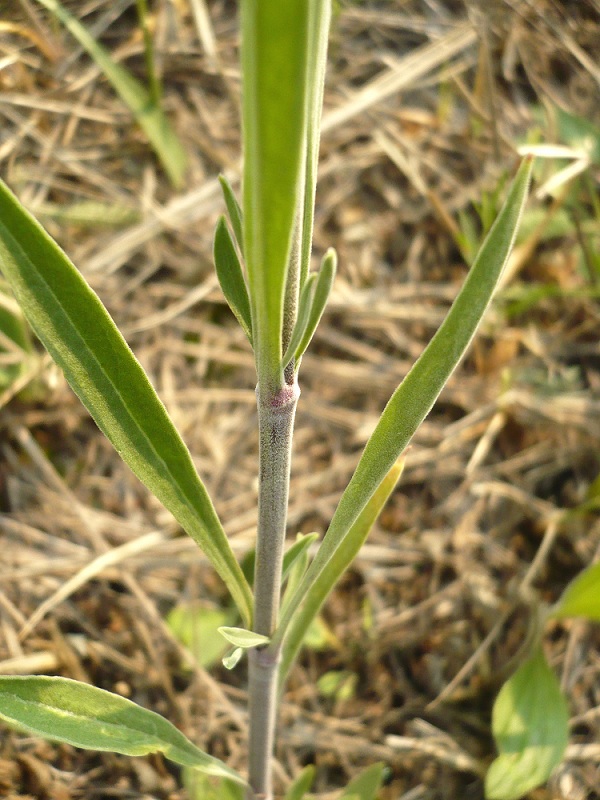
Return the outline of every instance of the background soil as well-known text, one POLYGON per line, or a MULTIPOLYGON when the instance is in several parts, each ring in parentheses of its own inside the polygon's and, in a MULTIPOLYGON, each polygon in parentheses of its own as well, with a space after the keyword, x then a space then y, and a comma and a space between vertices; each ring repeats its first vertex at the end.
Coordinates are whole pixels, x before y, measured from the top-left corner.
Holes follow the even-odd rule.
MULTIPOLYGON (((382 759, 390 769, 382 800, 482 799, 482 777, 495 752, 488 727, 493 699, 516 663, 536 598, 550 603, 600 549, 598 506, 600 462, 599 235, 600 74, 597 62, 600 21, 599 0, 545 0, 337 2, 332 28, 315 230, 315 254, 336 246, 340 264, 332 301, 302 369, 288 533, 323 531, 383 405, 440 323, 466 272, 465 243, 482 235, 474 203, 516 170, 518 144, 528 141, 597 148, 591 164, 578 178, 541 197, 546 179, 570 162, 540 161, 530 211, 501 291, 468 355, 413 442, 404 477, 359 558, 326 607, 321 649, 307 649, 292 675, 282 711, 277 752, 278 791, 308 762, 319 768, 315 791, 329 797, 367 764, 382 759), (331 670, 347 671, 350 692, 326 697, 316 679, 331 670), (570 126, 555 115, 556 107, 573 115, 570 126)), ((63 246, 103 300, 153 381, 188 444, 239 556, 253 545, 255 518, 257 445, 252 354, 217 288, 211 261, 212 233, 223 206, 216 178, 224 170, 237 185, 240 169, 238 41, 235 4, 226 0, 156 0, 150 11, 166 109, 190 156, 185 188, 174 192, 129 112, 76 41, 31 0, 4 0, 0 10, 0 173, 63 246)), ((1 398, 0 673, 62 673, 119 692, 167 716, 204 747, 243 771, 245 762, 245 668, 194 667, 164 621, 179 602, 222 608, 227 597, 200 553, 123 465, 47 358, 40 353, 28 362, 23 381, 5 387, 1 398)), ((130 759, 51 745, 1 729, 0 734, 0 796, 12 798, 186 798, 177 770, 159 758, 130 759)), ((580 620, 550 625, 544 644, 569 698, 572 737, 566 760, 547 786, 529 797, 586 800, 600 797, 600 629, 580 620)), ((68 5, 122 64, 145 81, 143 46, 133 0, 88 0, 68 5)))

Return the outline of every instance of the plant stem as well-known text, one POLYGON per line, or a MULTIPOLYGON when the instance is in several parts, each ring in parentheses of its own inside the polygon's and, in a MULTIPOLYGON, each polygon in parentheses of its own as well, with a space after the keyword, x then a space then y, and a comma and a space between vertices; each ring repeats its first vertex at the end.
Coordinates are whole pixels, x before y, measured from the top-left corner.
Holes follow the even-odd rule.
MULTIPOLYGON (((254 590, 255 594, 254 631, 270 637, 276 628, 280 597, 281 574, 286 528, 292 438, 295 413, 300 392, 297 382, 287 384, 275 391, 269 391, 268 385, 264 390, 259 380, 257 395, 259 430, 259 487, 257 543, 254 590)), ((251 651, 249 655, 249 708, 250 720, 249 773, 250 785, 256 797, 266 800, 272 799, 271 766, 276 716, 279 654, 262 648, 251 651)))

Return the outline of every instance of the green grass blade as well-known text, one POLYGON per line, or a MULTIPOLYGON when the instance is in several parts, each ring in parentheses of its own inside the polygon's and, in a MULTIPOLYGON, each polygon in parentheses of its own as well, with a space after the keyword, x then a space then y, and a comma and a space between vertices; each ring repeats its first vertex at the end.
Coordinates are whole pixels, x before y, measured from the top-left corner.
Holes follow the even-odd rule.
POLYGON ((245 782, 239 774, 222 762, 200 750, 165 718, 120 696, 98 688, 66 678, 42 676, 2 677, 0 679, 0 719, 22 731, 84 749, 113 752, 130 756, 140 756, 158 752, 178 764, 196 769, 213 776, 227 778, 244 786, 245 782))
POLYGON ((402 474, 405 458, 401 457, 390 470, 357 519, 325 567, 311 586, 305 597, 299 610, 294 614, 283 643, 279 680, 282 687, 289 670, 295 659, 305 637, 307 631, 339 579, 341 578, 360 550, 375 522, 402 474))
POLYGON ((224 175, 220 175, 219 179, 229 218, 237 244, 243 257, 244 253, 243 242, 243 214, 232 187, 228 180, 224 175))
POLYGON ((252 307, 253 338, 259 381, 265 386, 281 385, 283 381, 281 365, 282 352, 283 304, 292 235, 299 197, 306 139, 306 95, 308 54, 307 33, 311 8, 316 0, 242 0, 241 5, 244 159, 243 199, 244 249, 252 307))
POLYGON ((385 775, 386 768, 383 763, 376 763, 366 768, 347 786, 339 800, 350 800, 350 798, 356 798, 356 800, 375 800, 385 775))
POLYGON ((4 184, 0 182, 0 266, 30 324, 98 425, 133 471, 174 516, 184 529, 201 547, 227 585, 246 624, 250 624, 252 602, 250 589, 237 562, 206 490, 199 478, 189 453, 143 370, 99 300, 63 252, 4 184))
POLYGON ((137 122, 144 132, 174 186, 178 188, 183 186, 187 163, 187 157, 184 147, 175 133, 162 109, 152 99, 150 93, 139 81, 124 68, 113 60, 111 56, 91 35, 83 25, 56 0, 36 0, 59 20, 95 61, 122 100, 132 112, 137 122))
POLYGON ((284 800, 304 800, 305 796, 313 784, 316 771, 314 765, 307 765, 301 772, 299 776, 295 780, 286 793, 284 800))
MULTIPOLYGON (((487 308, 511 250, 528 193, 532 164, 531 159, 525 159, 518 172, 501 212, 485 240, 459 294, 438 331, 391 398, 366 446, 356 469, 341 498, 320 548, 296 594, 292 607, 298 603, 326 566, 361 512, 432 407, 443 387, 465 352, 487 308)), ((273 644, 280 642, 290 620, 282 614, 279 630, 273 635, 273 644)))
POLYGON ((224 295, 231 309, 248 338, 252 344, 251 317, 250 303, 246 283, 240 262, 225 219, 222 215, 218 221, 215 233, 214 246, 213 250, 215 266, 219 282, 224 295))

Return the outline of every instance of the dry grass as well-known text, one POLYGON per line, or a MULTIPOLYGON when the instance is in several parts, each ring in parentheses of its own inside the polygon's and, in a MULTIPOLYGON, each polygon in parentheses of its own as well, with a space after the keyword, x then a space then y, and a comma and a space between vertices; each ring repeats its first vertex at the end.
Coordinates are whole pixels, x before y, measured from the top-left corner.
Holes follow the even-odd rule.
MULTIPOLYGON (((319 765, 317 791, 327 797, 365 764, 382 759, 391 769, 384 800, 482 799, 481 776, 493 753, 488 722, 494 695, 514 664, 527 631, 531 596, 552 602, 575 574, 600 554, 600 522, 594 513, 564 514, 581 505, 600 470, 600 401, 598 285, 577 267, 578 226, 556 238, 528 237, 517 252, 505 291, 524 291, 533 283, 560 287, 522 313, 508 317, 497 303, 473 348, 414 441, 403 480, 363 552, 329 603, 324 617, 335 638, 327 651, 306 653, 291 678, 282 713, 277 769, 280 790, 305 762, 319 765), (315 681, 327 669, 348 669, 358 676, 355 696, 338 702, 318 696, 315 681)), ((600 30, 598 0, 499 0, 465 5, 449 0, 342 3, 333 25, 315 235, 316 252, 335 245, 341 265, 330 309, 304 363, 291 492, 290 532, 323 530, 382 406, 436 328, 466 272, 454 240, 458 215, 516 164, 515 145, 533 126, 532 107, 550 100, 599 124, 599 73, 593 56, 600 30)), ((152 18, 167 110, 190 155, 187 188, 174 194, 131 117, 86 55, 29 0, 7 0, 0 11, 0 172, 45 223, 99 293, 150 375, 194 455, 237 552, 250 548, 255 526, 256 454, 253 357, 220 296, 211 266, 211 234, 222 205, 215 176, 239 177, 239 78, 234 4, 225 0, 156 0, 152 18), (76 218, 84 202, 97 218, 87 224, 76 218)), ((185 670, 185 654, 162 621, 179 598, 221 605, 225 594, 196 548, 123 466, 49 362, 40 361, 34 399, 3 397, 1 428, 0 672, 49 672, 91 681, 164 713, 214 753, 245 768, 244 670, 185 670)), ((12 798, 181 798, 177 773, 159 759, 137 760, 75 751, 2 732, 0 736, 0 796, 12 798)), ((600 635, 598 627, 572 621, 549 629, 546 648, 570 698, 573 744, 550 787, 531 794, 535 800, 600 798, 600 635)), ((117 57, 143 79, 142 43, 131 0, 69 3, 117 57)))

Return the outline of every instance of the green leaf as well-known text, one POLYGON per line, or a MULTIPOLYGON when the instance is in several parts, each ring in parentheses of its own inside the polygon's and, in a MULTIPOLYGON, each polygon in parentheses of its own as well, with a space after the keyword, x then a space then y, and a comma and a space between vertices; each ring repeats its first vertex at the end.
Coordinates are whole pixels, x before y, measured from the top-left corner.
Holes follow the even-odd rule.
POLYGON ((173 515, 187 533, 198 543, 228 587, 246 625, 251 621, 252 596, 205 488, 199 478, 189 453, 143 370, 99 300, 60 248, 25 210, 4 184, 0 182, 0 266, 30 324, 96 422, 132 470, 173 515))
POLYGON ((245 800, 245 793, 243 787, 226 779, 217 779, 197 771, 185 768, 183 771, 183 784, 188 793, 191 800, 245 800))
POLYGON ((244 160, 243 194, 244 254, 247 266, 252 309, 253 337, 259 381, 264 386, 282 385, 281 350, 284 293, 292 236, 301 189, 301 174, 305 152, 307 110, 306 106, 308 59, 307 35, 310 13, 315 0, 288 0, 284 3, 279 0, 244 0, 241 4, 244 160))
POLYGON ((294 358, 297 363, 306 350, 311 341, 326 306, 333 285, 337 264, 337 257, 334 249, 329 249, 323 258, 320 269, 316 276, 310 275, 306 282, 301 295, 297 321, 289 344, 282 361, 284 368, 294 358))
POLYGON ((329 561, 308 590, 300 607, 293 616, 283 642, 279 679, 281 686, 314 620, 334 587, 350 565, 365 541, 372 527, 401 476, 405 460, 402 456, 388 473, 355 522, 329 561))
POLYGON ((113 60, 111 56, 91 35, 83 25, 74 17, 56 0, 36 0, 51 12, 67 29, 95 61, 122 100, 132 112, 137 122, 144 132, 174 186, 178 188, 183 185, 187 163, 187 156, 182 144, 176 135, 162 109, 154 103, 148 90, 124 68, 113 60))
POLYGON ((293 358, 303 338, 309 322, 315 286, 317 279, 317 274, 313 274, 308 277, 300 294, 296 320, 289 343, 282 359, 282 367, 285 368, 293 358))
POLYGON ((335 250, 330 248, 325 255, 321 264, 313 294, 308 323, 300 342, 294 353, 294 357, 297 361, 303 354, 310 343, 324 311, 332 288, 337 266, 337 256, 335 250))
POLYGON ((310 789, 313 783, 315 775, 315 768, 313 765, 309 765, 304 768, 285 794, 284 800, 302 800, 310 789))
POLYGON ((310 10, 308 49, 308 61, 307 122, 306 144, 303 182, 302 225, 299 287, 303 287, 309 273, 312 244, 315 196, 317 179, 320 134, 328 40, 331 12, 331 0, 318 0, 309 4, 310 10))
POLYGON ((231 670, 235 668, 241 659, 244 654, 243 648, 237 647, 229 654, 222 659, 222 664, 226 669, 231 670))
POLYGON ((358 777, 352 780, 341 795, 340 800, 350 800, 351 797, 355 797, 359 800, 376 800, 377 794, 380 788, 385 774, 386 768, 383 763, 376 763, 360 773, 358 777))
POLYGON ((341 702, 348 700, 355 696, 358 677, 356 673, 349 670, 332 670, 324 673, 320 676, 317 682, 317 687, 320 694, 324 697, 335 698, 336 701, 341 702))
MULTIPOLYGON (((341 498, 320 548, 296 594, 296 605, 326 567, 357 518, 431 409, 439 394, 465 352, 487 308, 512 248, 528 192, 532 162, 528 157, 520 167, 503 208, 485 240, 461 290, 442 325, 389 401, 364 450, 356 470, 341 498)), ((274 642, 280 642, 289 620, 289 615, 283 616, 278 630, 274 636, 274 642)))
POLYGON ((253 648, 268 644, 270 640, 267 636, 237 627, 223 626, 218 629, 220 634, 229 642, 236 647, 244 649, 253 648))
POLYGON ((0 718, 17 729, 55 741, 86 749, 113 752, 131 756, 139 756, 160 752, 175 763, 197 769, 214 776, 228 778, 243 785, 245 781, 233 770, 219 760, 208 755, 200 750, 166 719, 122 697, 92 686, 65 678, 41 676, 0 677, 0 718))
POLYGON ((218 631, 219 627, 235 621, 235 614, 230 610, 209 608, 195 604, 181 605, 172 608, 167 617, 167 623, 170 629, 177 638, 191 653, 198 664, 204 668, 209 668, 221 659, 227 647, 218 631))
POLYGON ((582 617, 595 621, 600 622, 600 561, 582 571, 566 588, 553 610, 551 615, 555 618, 582 617))
POLYGON ((216 271, 223 293, 231 309, 248 338, 252 344, 252 328, 250 304, 246 282, 236 250, 224 217, 222 215, 218 221, 215 233, 214 246, 213 252, 216 271))
POLYGON ((500 754, 490 767, 485 779, 485 795, 488 800, 516 800, 547 780, 553 770, 561 762, 568 740, 568 709, 555 674, 546 662, 542 649, 538 647, 536 651, 503 686, 494 705, 492 717, 492 731, 500 754))
POLYGON ((243 218, 242 211, 229 182, 225 175, 220 175, 219 180, 224 198, 230 221, 236 241, 242 255, 244 254, 243 244, 243 218))

